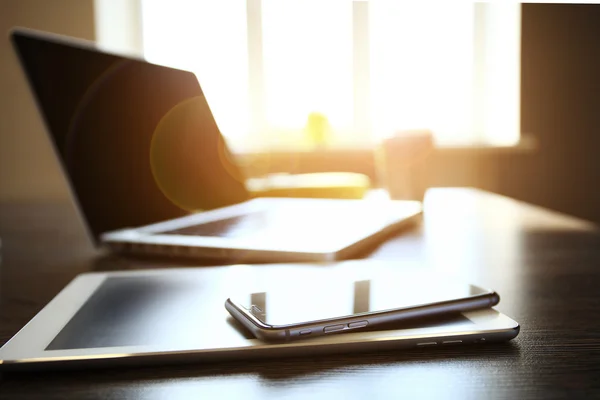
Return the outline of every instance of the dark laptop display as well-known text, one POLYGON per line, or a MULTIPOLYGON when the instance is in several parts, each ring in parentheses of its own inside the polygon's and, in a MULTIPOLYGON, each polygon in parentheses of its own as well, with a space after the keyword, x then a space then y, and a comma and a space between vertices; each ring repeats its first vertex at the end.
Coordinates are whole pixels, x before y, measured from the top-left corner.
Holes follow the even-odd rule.
POLYGON ((249 198, 242 173, 232 161, 232 157, 221 135, 194 73, 155 65, 139 60, 104 53, 86 45, 63 44, 60 40, 37 39, 34 34, 14 32, 12 37, 41 111, 81 209, 95 238, 105 232, 127 227, 137 227, 185 215, 191 210, 210 209, 241 202, 249 198))

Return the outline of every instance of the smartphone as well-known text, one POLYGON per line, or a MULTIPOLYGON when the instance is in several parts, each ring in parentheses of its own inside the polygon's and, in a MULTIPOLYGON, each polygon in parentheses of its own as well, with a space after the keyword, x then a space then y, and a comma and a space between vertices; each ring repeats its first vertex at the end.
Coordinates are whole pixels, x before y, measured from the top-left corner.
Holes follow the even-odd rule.
POLYGON ((284 342, 324 335, 335 334, 420 318, 432 317, 491 307, 499 303, 500 297, 496 292, 473 285, 439 279, 432 282, 404 280, 399 282, 393 279, 367 279, 363 280, 333 283, 314 282, 310 284, 291 285, 226 299, 225 306, 228 312, 257 338, 267 342, 284 342))

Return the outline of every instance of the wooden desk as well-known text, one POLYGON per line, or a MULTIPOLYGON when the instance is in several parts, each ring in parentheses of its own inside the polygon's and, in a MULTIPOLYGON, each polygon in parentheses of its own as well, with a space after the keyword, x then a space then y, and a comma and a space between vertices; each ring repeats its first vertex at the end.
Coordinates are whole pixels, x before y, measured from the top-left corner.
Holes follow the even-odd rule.
MULTIPOLYGON (((366 256, 370 258, 394 260, 399 263, 415 262, 441 269, 497 290, 503 296, 498 309, 520 322, 522 329, 518 338, 506 344, 419 349, 404 351, 257 361, 242 361, 205 365, 14 375, 0 377, 0 397, 15 399, 39 397, 48 398, 211 398, 239 397, 244 399, 281 398, 399 398, 403 394, 410 398, 415 396, 469 398, 512 398, 600 397, 600 231, 592 224, 498 196, 470 189, 437 189, 429 193, 425 206, 426 217, 421 227, 391 239, 366 256)), ((78 273, 92 269, 136 268, 160 264, 97 256, 70 206, 55 204, 4 205, 0 206, 0 236, 3 242, 0 282, 0 340, 3 344, 78 273)))

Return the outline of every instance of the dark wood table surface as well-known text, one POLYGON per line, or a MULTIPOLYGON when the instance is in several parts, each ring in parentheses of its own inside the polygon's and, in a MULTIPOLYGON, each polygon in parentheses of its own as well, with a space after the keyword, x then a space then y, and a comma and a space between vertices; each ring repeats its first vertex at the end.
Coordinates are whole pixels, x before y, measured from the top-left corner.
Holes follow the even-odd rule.
MULTIPOLYGON (((398 263, 416 263, 444 271, 498 291, 503 299, 497 309, 521 323, 521 334, 509 343, 434 348, 340 355, 298 357, 291 359, 260 360, 194 365, 84 371, 8 374, 0 375, 0 398, 20 399, 31 398, 230 398, 394 398, 407 397, 464 398, 600 398, 600 230, 593 224, 499 196, 471 189, 434 189, 426 197, 424 222, 417 227, 390 239, 363 256, 370 259, 392 260, 398 263)), ((135 260, 104 255, 93 249, 71 204, 0 204, 0 237, 2 241, 2 260, 0 268, 0 344, 7 341, 78 273, 93 270, 166 267, 165 261, 135 260)))

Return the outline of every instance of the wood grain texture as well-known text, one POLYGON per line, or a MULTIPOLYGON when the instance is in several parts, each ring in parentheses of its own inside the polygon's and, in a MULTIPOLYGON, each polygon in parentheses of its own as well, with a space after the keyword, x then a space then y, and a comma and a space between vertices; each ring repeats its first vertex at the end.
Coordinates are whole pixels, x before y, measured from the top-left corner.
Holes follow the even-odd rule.
MULTIPOLYGON (((426 197, 424 221, 420 226, 385 242, 363 257, 433 268, 497 290, 502 298, 497 308, 521 323, 521 333, 514 341, 504 344, 445 347, 372 353, 148 368, 4 375, 0 379, 0 398, 20 399, 39 398, 177 398, 192 397, 215 398, 374 398, 424 397, 447 398, 591 398, 600 396, 600 232, 593 224, 488 193, 469 189, 435 189, 426 197)), ((84 229, 71 206, 60 204, 1 204, 0 209, 0 237, 2 241, 2 261, 0 272, 0 344, 9 339, 78 273, 91 270, 163 267, 168 265, 161 261, 125 259, 97 253, 86 237, 84 229)))

